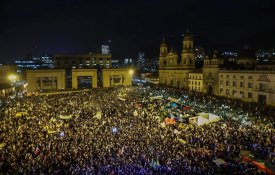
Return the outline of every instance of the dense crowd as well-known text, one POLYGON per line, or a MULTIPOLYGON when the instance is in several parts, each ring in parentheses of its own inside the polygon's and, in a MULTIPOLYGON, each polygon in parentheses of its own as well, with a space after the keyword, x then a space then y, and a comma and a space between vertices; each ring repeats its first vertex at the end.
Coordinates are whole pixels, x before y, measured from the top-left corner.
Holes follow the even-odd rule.
POLYGON ((83 91, 60 94, 9 99, 5 99, 5 105, 0 115, 0 142, 3 146, 0 150, 0 174, 45 174, 133 174, 174 174, 207 175, 220 173, 225 174, 265 174, 258 171, 256 167, 241 160, 241 151, 249 151, 260 158, 274 164, 275 158, 275 134, 274 126, 275 111, 256 104, 249 104, 199 93, 161 87, 157 88, 137 87, 131 88, 100 89, 89 91, 83 91), (180 127, 179 123, 163 126, 162 122, 170 112, 193 115, 203 111, 215 113, 222 117, 220 121, 201 126, 194 126, 186 123, 180 127), (179 98, 181 104, 192 106, 192 110, 185 111, 181 109, 167 108, 167 97, 179 98), (219 166, 213 160, 223 159, 226 163, 219 166), (150 97, 163 95, 162 99, 150 101, 150 97), (70 116, 65 119, 60 116, 70 116))

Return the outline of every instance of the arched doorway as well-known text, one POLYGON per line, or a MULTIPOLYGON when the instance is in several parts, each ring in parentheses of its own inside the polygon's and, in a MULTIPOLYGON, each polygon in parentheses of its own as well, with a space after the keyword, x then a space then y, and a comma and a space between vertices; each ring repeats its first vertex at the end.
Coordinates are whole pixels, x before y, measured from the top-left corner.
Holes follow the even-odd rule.
POLYGON ((211 94, 213 93, 213 89, 212 85, 208 85, 208 93, 211 94))
POLYGON ((77 76, 77 88, 80 89, 86 89, 84 88, 88 89, 93 87, 92 84, 92 76, 77 76))

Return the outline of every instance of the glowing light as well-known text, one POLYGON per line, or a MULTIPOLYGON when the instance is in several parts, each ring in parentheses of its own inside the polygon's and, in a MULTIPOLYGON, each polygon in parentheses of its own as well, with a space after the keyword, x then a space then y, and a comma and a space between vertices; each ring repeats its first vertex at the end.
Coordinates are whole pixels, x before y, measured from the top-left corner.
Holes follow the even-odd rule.
POLYGON ((129 72, 130 75, 133 75, 134 74, 134 70, 130 69, 129 72))
POLYGON ((17 78, 17 76, 13 74, 12 74, 8 76, 8 79, 11 81, 15 81, 17 78))

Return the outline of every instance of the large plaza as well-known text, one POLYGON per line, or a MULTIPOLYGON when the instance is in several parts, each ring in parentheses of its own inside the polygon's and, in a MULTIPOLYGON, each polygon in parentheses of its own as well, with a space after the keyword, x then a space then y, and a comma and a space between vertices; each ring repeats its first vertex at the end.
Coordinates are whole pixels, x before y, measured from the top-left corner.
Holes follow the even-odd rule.
POLYGON ((120 87, 109 89, 98 89, 49 95, 32 96, 20 98, 6 99, 2 107, 0 125, 0 159, 1 171, 5 174, 191 174, 266 174, 259 171, 258 167, 246 160, 252 155, 255 160, 260 159, 270 166, 274 165, 274 110, 266 107, 201 93, 162 87, 151 87, 120 87), (215 121, 210 121, 210 115, 218 116, 215 121), (247 151, 250 156, 242 154, 247 151), (196 121, 190 123, 191 119, 196 121))

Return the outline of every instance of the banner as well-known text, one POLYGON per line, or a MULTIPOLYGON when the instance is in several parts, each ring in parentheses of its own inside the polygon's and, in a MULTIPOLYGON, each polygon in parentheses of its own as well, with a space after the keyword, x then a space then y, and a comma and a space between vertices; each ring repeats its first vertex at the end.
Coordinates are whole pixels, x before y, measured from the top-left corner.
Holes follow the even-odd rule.
POLYGON ((175 118, 165 118, 165 124, 167 125, 171 124, 175 124, 176 122, 175 118))
POLYGON ((168 97, 168 99, 169 101, 178 103, 179 101, 180 100, 172 97, 168 97))
POLYGON ((118 99, 122 101, 126 101, 126 99, 119 97, 118 99))
POLYGON ((155 97, 150 97, 151 102, 153 100, 163 99, 163 96, 153 96, 155 97))
POLYGON ((61 118, 59 119, 68 120, 72 118, 72 115, 68 115, 66 116, 60 115, 59 117, 61 118))

